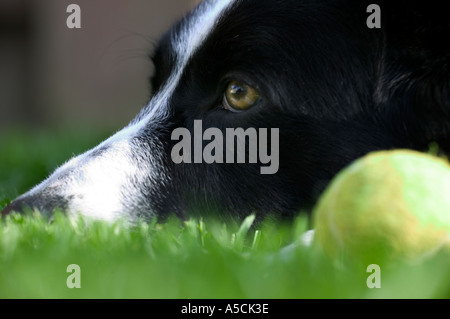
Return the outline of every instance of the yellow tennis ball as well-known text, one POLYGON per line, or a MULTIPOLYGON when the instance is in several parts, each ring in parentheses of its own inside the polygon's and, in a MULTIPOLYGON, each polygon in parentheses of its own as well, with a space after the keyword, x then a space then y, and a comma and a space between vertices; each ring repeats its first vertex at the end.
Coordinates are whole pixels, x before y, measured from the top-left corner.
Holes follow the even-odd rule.
POLYGON ((432 254, 444 247, 450 247, 450 167, 447 161, 427 154, 404 150, 374 152, 356 161, 339 173, 322 195, 313 212, 313 221, 316 230, 314 242, 329 255, 335 258, 344 256, 359 258, 368 262, 377 262, 377 258, 413 261, 432 254))

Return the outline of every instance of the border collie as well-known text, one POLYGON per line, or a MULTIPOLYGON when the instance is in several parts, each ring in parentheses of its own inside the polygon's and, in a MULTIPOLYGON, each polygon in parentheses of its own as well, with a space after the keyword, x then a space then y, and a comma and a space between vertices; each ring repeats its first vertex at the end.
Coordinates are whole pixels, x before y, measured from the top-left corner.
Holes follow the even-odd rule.
POLYGON ((426 151, 430 143, 436 142, 443 153, 450 153, 450 24, 446 7, 428 2, 376 0, 381 11, 379 27, 369 27, 367 10, 372 1, 352 0, 205 0, 161 38, 152 57, 156 68, 152 81, 152 98, 131 123, 95 148, 70 160, 55 171, 50 177, 5 208, 1 215, 31 207, 48 214, 58 207, 69 214, 80 214, 106 220, 124 218, 132 222, 139 219, 164 218, 172 213, 184 219, 193 214, 215 214, 228 218, 239 218, 254 213, 260 217, 270 214, 290 216, 311 206, 337 172, 354 160, 374 150, 404 148, 426 151), (277 167, 266 175, 260 169, 268 165, 261 153, 251 153, 255 146, 263 146, 261 132, 266 132, 266 157, 276 152, 277 167), (244 135, 227 136, 227 129, 239 129, 244 135), (239 140, 241 144, 228 143, 230 138, 239 140), (231 151, 230 161, 222 160, 231 151), (185 141, 189 136, 196 141, 185 141))

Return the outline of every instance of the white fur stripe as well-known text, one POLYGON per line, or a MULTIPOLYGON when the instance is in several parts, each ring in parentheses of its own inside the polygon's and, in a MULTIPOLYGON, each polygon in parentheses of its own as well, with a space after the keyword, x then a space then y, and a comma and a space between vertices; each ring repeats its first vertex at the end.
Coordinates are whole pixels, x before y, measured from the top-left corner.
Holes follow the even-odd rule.
POLYGON ((185 68, 190 59, 212 31, 221 14, 236 0, 206 0, 194 11, 193 16, 187 22, 180 33, 175 34, 172 40, 177 58, 177 63, 171 75, 164 86, 152 99, 143 111, 144 116, 141 116, 139 121, 128 126, 114 135, 102 144, 132 136, 135 136, 152 120, 164 118, 168 115, 168 103, 179 82, 185 68))

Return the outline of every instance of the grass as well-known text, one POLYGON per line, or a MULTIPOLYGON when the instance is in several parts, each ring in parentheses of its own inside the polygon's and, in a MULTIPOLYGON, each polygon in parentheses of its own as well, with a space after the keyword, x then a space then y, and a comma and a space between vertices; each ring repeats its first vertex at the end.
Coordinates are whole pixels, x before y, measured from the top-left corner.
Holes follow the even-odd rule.
MULTIPOLYGON (((296 245, 300 236, 307 230, 308 216, 300 214, 291 224, 267 220, 255 226, 251 215, 240 224, 220 222, 216 220, 192 219, 186 222, 173 218, 162 224, 156 220, 130 227, 121 222, 110 223, 81 219, 70 219, 59 213, 50 222, 36 213, 28 215, 12 215, 0 221, 0 298, 258 298, 450 298, 450 255, 443 252, 421 263, 409 264, 381 262, 381 288, 368 289, 367 278, 372 274, 367 272, 367 265, 356 262, 343 265, 330 261, 317 248, 296 245), (67 280, 71 273, 66 270, 70 264, 79 264, 81 288, 68 289, 67 280)), ((108 134, 70 131, 60 134, 10 132, 0 137, 0 209, 6 206, 13 198, 44 178, 51 171, 74 153, 78 153, 94 145, 108 134)))

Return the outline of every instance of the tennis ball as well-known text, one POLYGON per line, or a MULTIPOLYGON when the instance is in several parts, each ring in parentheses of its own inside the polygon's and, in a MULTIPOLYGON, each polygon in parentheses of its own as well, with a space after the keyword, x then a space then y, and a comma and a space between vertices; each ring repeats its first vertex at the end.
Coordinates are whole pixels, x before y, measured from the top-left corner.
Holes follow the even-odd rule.
POLYGON ((450 248, 450 167, 447 161, 427 154, 405 150, 373 152, 357 160, 338 174, 322 195, 313 211, 313 222, 316 230, 314 241, 326 254, 334 258, 356 257, 369 262, 377 258, 381 260, 396 260, 417 261, 445 247, 450 248))

